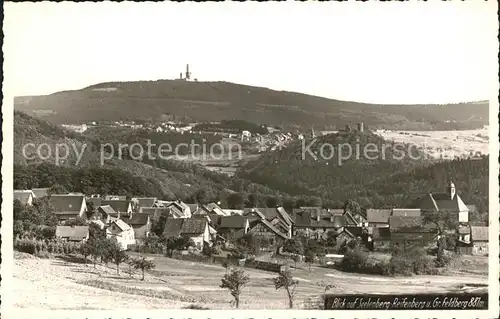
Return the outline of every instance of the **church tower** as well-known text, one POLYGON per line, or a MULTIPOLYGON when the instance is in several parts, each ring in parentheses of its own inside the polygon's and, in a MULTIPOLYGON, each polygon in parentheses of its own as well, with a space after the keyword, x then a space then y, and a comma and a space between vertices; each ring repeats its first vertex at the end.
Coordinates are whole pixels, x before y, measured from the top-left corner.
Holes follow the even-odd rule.
POLYGON ((447 192, 450 196, 450 199, 453 199, 454 198, 456 193, 456 189, 454 184, 451 180, 450 178, 449 186, 447 188, 447 192))

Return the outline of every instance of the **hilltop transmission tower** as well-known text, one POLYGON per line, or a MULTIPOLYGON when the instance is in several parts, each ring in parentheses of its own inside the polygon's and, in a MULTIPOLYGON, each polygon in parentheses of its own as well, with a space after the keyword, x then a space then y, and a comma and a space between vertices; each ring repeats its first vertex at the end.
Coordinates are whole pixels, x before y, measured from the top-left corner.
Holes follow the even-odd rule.
POLYGON ((191 72, 189 70, 189 64, 187 64, 186 67, 185 79, 188 81, 190 80, 191 76, 191 72))

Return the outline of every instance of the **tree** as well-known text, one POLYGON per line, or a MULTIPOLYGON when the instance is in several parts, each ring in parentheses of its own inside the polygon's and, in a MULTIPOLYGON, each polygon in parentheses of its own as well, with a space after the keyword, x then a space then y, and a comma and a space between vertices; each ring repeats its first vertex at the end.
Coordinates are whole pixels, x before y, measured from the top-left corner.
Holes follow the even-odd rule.
POLYGON ((345 211, 348 211, 355 216, 361 214, 361 208, 359 204, 355 201, 351 200, 347 200, 344 207, 345 211))
POLYGON ((289 301, 289 308, 293 308, 293 299, 295 294, 295 290, 298 284, 298 280, 293 279, 293 278, 292 274, 290 270, 285 270, 287 271, 280 272, 279 276, 273 279, 274 284, 276 289, 277 290, 281 288, 285 288, 289 301))
POLYGON ((119 265, 123 262, 124 262, 128 259, 128 255, 125 250, 123 250, 116 240, 110 248, 110 250, 111 256, 113 261, 116 265, 117 274, 119 275, 119 265))
POLYGON ((244 206, 244 198, 242 194, 238 193, 231 193, 227 198, 227 203, 229 208, 234 209, 242 209, 244 206))
POLYGON ((245 274, 244 269, 238 269, 232 268, 230 272, 225 274, 222 279, 222 284, 221 282, 220 288, 225 288, 229 290, 234 299, 235 308, 239 308, 240 295, 243 287, 249 282, 249 276, 245 274))
POLYGON ((437 231, 439 236, 439 239, 437 243, 438 247, 438 252, 442 252, 444 248, 444 244, 446 243, 447 231, 450 230, 455 230, 458 226, 458 218, 457 214, 449 212, 443 211, 426 211, 422 213, 423 219, 423 225, 431 224, 435 225, 437 231))
POLYGON ((57 184, 48 189, 47 193, 49 196, 52 195, 63 194, 67 194, 68 192, 66 188, 63 185, 57 184))
POLYGON ((156 266, 154 262, 151 260, 149 260, 144 257, 140 257, 131 260, 131 265, 136 269, 140 269, 142 273, 142 275, 141 280, 144 281, 144 278, 145 270, 149 270, 154 268, 156 266))
POLYGON ((78 216, 75 218, 71 218, 64 222, 64 225, 69 226, 86 226, 87 224, 87 222, 85 218, 78 216))
POLYGON ((80 247, 80 252, 84 257, 85 264, 87 265, 87 257, 92 254, 92 241, 90 240, 88 241, 87 241, 83 244, 80 247))

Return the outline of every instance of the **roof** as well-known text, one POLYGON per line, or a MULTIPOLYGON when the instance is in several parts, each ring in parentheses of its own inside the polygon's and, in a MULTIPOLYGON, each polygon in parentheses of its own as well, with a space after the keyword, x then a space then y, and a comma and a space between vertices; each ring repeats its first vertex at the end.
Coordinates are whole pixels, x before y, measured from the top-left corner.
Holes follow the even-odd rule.
POLYGON ((350 226, 345 226, 347 227, 343 227, 343 231, 344 230, 348 231, 350 235, 357 237, 362 236, 363 234, 363 229, 362 227, 350 226))
POLYGON ((156 197, 153 197, 149 198, 137 198, 137 204, 139 208, 142 207, 153 207, 156 201, 156 197))
POLYGON ((366 213, 368 222, 371 223, 387 223, 389 222, 389 218, 391 215, 391 210, 389 209, 367 209, 366 213))
POLYGON ((466 226, 459 226, 458 229, 458 233, 461 234, 470 234, 470 228, 466 226))
POLYGON ((412 217, 390 216, 389 219, 389 228, 391 233, 396 232, 431 232, 435 229, 435 225, 431 224, 424 224, 423 217, 412 217))
POLYGON ((198 208, 198 204, 186 204, 189 208, 191 213, 194 213, 198 208))
POLYGON ((109 205, 110 206, 117 212, 126 213, 128 212, 131 204, 131 202, 127 200, 102 200, 101 202, 101 206, 109 205))
POLYGON ((297 213, 295 223, 296 227, 319 228, 339 228, 345 226, 347 223, 345 216, 341 215, 322 213, 318 222, 318 216, 316 213, 312 213, 307 211, 302 211, 304 212, 297 213))
POLYGON ((181 228, 181 234, 187 234, 185 235, 194 234, 202 234, 205 230, 207 223, 206 219, 184 219, 184 221, 181 228))
POLYGON ((166 208, 169 210, 169 215, 179 218, 187 217, 181 209, 180 206, 176 205, 171 205, 166 208))
POLYGON ((468 211, 468 208, 461 199, 457 193, 453 198, 450 198, 450 195, 446 193, 430 193, 422 200, 420 205, 421 209, 426 209, 424 210, 433 209, 439 211, 449 211, 464 212, 468 211))
POLYGON ((57 226, 56 229, 56 237, 63 238, 68 238, 74 240, 81 240, 88 237, 89 233, 89 226, 57 226))
POLYGON ((204 209, 210 213, 211 212, 215 213, 222 216, 226 216, 227 214, 227 213, 223 211, 220 207, 220 206, 215 203, 211 202, 213 203, 209 203, 205 205, 204 204, 204 209))
POLYGON ((99 206, 97 210, 102 213, 104 213, 109 216, 113 216, 113 217, 117 216, 118 213, 110 206, 109 205, 105 205, 103 206, 99 206))
POLYGON ((29 200, 30 197, 33 197, 33 192, 30 190, 14 190, 14 200, 18 200, 23 204, 27 204, 29 200))
POLYGON ((270 220, 274 219, 274 218, 279 216, 277 208, 245 208, 244 211, 245 214, 248 214, 254 212, 258 214, 261 218, 266 218, 264 219, 270 220))
POLYGON ((292 224, 293 222, 292 218, 291 217, 286 211, 283 207, 277 207, 276 209, 278 214, 282 219, 284 221, 288 224, 292 224))
POLYGON ((122 220, 121 219, 117 219, 113 221, 112 224, 116 224, 116 225, 119 229, 123 231, 131 229, 131 226, 126 223, 122 220))
POLYGON ((173 237, 177 237, 181 234, 181 230, 184 219, 180 219, 168 218, 165 224, 164 231, 163 233, 165 238, 173 237))
POLYGON ((170 208, 164 207, 141 207, 139 211, 139 213, 143 213, 148 214, 151 218, 158 219, 160 218, 160 216, 164 215, 168 216, 170 213, 170 208))
POLYGON ((149 222, 150 218, 149 220, 150 217, 148 213, 134 213, 130 219, 128 220, 128 224, 134 226, 141 226, 145 225, 149 222))
POLYGON ((50 198, 50 204, 53 206, 55 214, 70 214, 74 213, 75 214, 80 212, 85 202, 85 197, 81 195, 51 195, 50 198))
POLYGON ((282 232, 280 231, 275 227, 267 220, 265 219, 261 219, 260 222, 277 235, 285 239, 288 239, 288 236, 282 232))
POLYGON ((236 228, 236 229, 240 228, 244 228, 247 220, 245 217, 238 215, 234 215, 232 216, 221 216, 220 218, 220 222, 219 227, 222 228, 236 228))
POLYGON ((48 192, 49 188, 33 188, 32 191, 33 192, 35 196, 39 198, 44 197, 48 195, 48 192))
POLYGON ((400 216, 405 217, 403 216, 417 217, 421 216, 421 210, 419 209, 401 208, 394 208, 392 211, 392 216, 400 216))
POLYGON ((489 237, 488 226, 471 226, 471 240, 474 241, 488 241, 489 239, 489 237))

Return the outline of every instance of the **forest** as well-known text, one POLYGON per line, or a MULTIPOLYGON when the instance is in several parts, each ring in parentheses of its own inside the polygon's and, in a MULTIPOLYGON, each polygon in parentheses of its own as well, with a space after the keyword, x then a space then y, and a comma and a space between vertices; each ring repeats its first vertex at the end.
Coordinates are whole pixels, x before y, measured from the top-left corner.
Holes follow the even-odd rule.
MULTIPOLYGON (((101 167, 91 160, 96 154, 90 152, 88 161, 82 161, 79 166, 71 165, 54 165, 49 162, 26 163, 19 152, 23 142, 30 141, 53 144, 70 139, 86 143, 105 142, 104 135, 83 136, 65 131, 47 122, 15 112, 14 187, 18 189, 60 186, 73 192, 128 195, 133 196, 152 196, 167 200, 181 199, 187 202, 202 202, 216 201, 229 208, 256 207, 275 207, 280 204, 288 208, 303 206, 321 206, 341 209, 347 200, 357 201, 362 208, 412 207, 416 195, 432 192, 443 192, 450 178, 455 183, 458 193, 466 204, 476 205, 481 215, 474 218, 487 219, 489 188, 489 156, 478 159, 459 159, 448 161, 414 160, 408 154, 397 160, 392 159, 397 155, 393 144, 368 131, 333 134, 320 137, 309 148, 318 158, 309 155, 303 159, 301 141, 296 142, 281 150, 263 154, 258 160, 249 162, 233 177, 206 170, 201 166, 186 162, 159 159, 138 161, 130 160, 114 160, 101 167), (346 158, 342 152, 329 155, 324 159, 320 157, 321 145, 328 143, 336 147, 346 144, 362 148, 369 144, 381 147, 389 144, 384 158, 369 159, 352 157, 339 164, 339 158, 346 158)), ((121 133, 112 131, 109 136, 115 143, 124 142, 121 138, 133 141, 142 141, 152 135, 121 133)), ((421 155, 421 150, 415 149, 413 155, 421 155)), ((304 141, 305 145, 310 145, 310 141, 304 141)))

